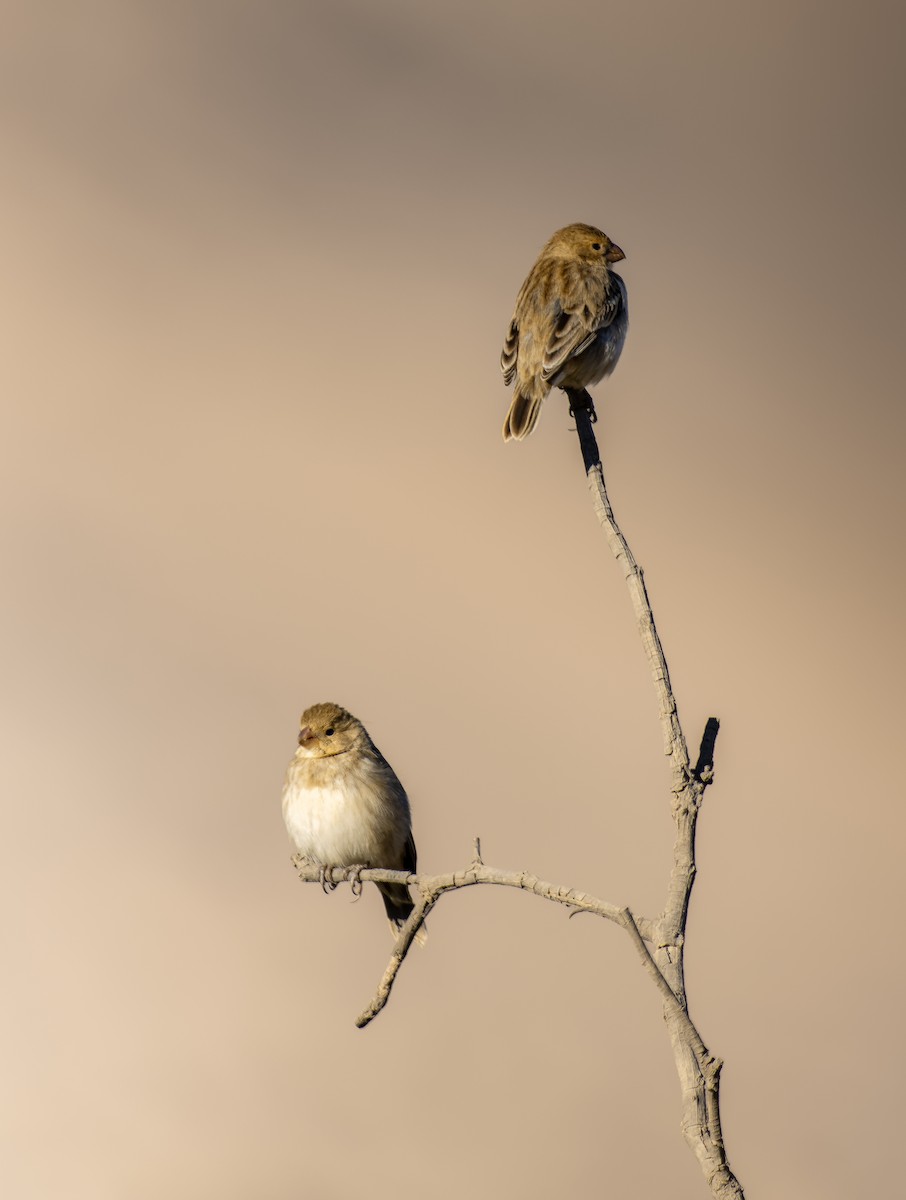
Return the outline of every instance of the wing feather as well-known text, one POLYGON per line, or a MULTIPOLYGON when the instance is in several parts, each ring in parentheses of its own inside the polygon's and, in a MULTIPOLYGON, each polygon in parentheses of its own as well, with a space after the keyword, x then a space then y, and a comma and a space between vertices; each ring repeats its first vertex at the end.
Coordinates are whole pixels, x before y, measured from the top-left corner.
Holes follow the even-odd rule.
POLYGON ((510 384, 515 375, 519 342, 519 327, 514 316, 507 333, 501 355, 500 363, 506 385, 510 384))
POLYGON ((622 301, 620 289, 609 276, 603 279, 576 273, 577 277, 569 281, 571 285, 564 289, 564 301, 546 341, 541 363, 541 377, 546 381, 555 376, 568 359, 582 353, 591 343, 599 330, 610 325, 620 312, 622 301))

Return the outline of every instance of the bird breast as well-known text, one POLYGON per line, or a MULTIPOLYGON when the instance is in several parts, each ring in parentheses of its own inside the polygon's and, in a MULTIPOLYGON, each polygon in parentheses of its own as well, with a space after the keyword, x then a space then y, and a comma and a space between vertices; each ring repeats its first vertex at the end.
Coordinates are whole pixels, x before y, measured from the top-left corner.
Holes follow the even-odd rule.
POLYGON ((288 769, 283 798, 283 812, 288 834, 300 853, 317 862, 333 865, 373 864, 393 868, 401 861, 409 826, 408 802, 396 776, 374 763, 362 762, 358 755, 338 755, 323 759, 295 758, 288 769))

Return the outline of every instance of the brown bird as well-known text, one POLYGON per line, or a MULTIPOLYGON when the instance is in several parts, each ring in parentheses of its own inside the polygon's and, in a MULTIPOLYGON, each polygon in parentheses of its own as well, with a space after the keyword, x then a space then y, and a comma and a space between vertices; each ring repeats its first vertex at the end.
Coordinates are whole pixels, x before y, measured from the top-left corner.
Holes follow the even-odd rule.
POLYGON ((577 392, 611 374, 621 354, 628 327, 627 293, 623 280, 610 266, 625 258, 623 251, 595 226, 578 223, 561 228, 549 239, 522 286, 501 355, 501 368, 507 385, 515 379, 515 393, 503 429, 504 440, 521 440, 531 433, 539 417, 542 402, 553 386, 577 392))
MULTIPOLYGON (((332 703, 319 703, 305 710, 301 718, 298 747, 288 767, 282 798, 283 814, 289 836, 304 859, 325 867, 379 867, 415 873, 417 860, 407 795, 400 781, 359 720, 342 707, 332 703)), ((403 884, 378 883, 394 937, 414 908, 408 888, 403 884)), ((422 943, 425 939, 424 927, 416 937, 422 943)))

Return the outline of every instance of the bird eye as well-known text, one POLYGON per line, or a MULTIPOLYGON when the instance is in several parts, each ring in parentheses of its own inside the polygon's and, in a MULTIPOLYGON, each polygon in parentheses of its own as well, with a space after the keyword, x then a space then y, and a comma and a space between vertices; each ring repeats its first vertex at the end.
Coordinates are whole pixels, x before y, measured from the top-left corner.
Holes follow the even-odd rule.
POLYGON ((596 251, 598 251, 602 249, 601 243, 596 242, 592 244, 592 249, 596 251))
POLYGON ((332 727, 325 730, 325 736, 331 737, 334 734, 334 730, 332 727))

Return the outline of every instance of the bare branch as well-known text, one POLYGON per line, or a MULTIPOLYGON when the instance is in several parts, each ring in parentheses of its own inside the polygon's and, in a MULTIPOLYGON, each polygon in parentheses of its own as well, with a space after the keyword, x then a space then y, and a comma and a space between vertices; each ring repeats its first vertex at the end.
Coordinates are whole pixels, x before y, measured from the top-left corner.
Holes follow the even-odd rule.
POLYGON ((592 427, 593 404, 585 389, 579 392, 569 390, 570 409, 575 418, 588 481, 596 513, 609 541, 611 550, 624 572, 638 623, 639 631, 652 673, 659 702, 660 716, 663 728, 665 753, 672 758, 674 771, 674 790, 682 791, 689 778, 689 755, 677 712, 665 656, 654 622, 641 568, 637 564, 626 539, 617 524, 604 481, 603 470, 592 427))
POLYGON ((681 725, 667 665, 641 571, 616 521, 606 490, 600 456, 592 426, 594 411, 590 396, 585 391, 567 392, 595 510, 613 553, 624 572, 657 696, 665 749, 672 762, 671 810, 676 827, 673 860, 663 914, 659 923, 660 939, 645 938, 629 910, 625 908, 623 925, 632 936, 643 963, 663 996, 665 1016, 683 1092, 683 1134, 698 1160, 713 1195, 721 1200, 744 1200, 743 1189, 729 1167, 724 1147, 719 1110, 719 1079, 722 1062, 710 1054, 688 1014, 684 970, 685 929, 696 870, 695 839, 697 819, 705 789, 713 780, 714 752, 719 723, 713 716, 706 724, 695 769, 690 771, 688 748, 681 725), (654 944, 653 954, 646 942, 654 944))
POLYGON ((363 1028, 381 1011, 388 1001, 393 984, 418 931, 424 923, 426 916, 436 902, 437 896, 432 899, 422 893, 396 940, 390 960, 374 996, 355 1022, 358 1028, 363 1028))
POLYGON ((720 723, 717 718, 711 717, 706 723, 701 742, 698 759, 693 770, 693 778, 708 784, 713 780, 714 759, 714 753, 717 735, 719 731, 720 723))
POLYGON ((719 1086, 720 1060, 711 1056, 686 1009, 684 998, 675 992, 655 958, 668 950, 681 961, 683 946, 665 947, 658 939, 658 924, 634 916, 626 906, 620 907, 584 893, 544 881, 525 871, 505 871, 473 861, 464 871, 428 876, 384 869, 322 868, 298 856, 293 859, 300 881, 319 884, 323 877, 330 885, 348 881, 403 883, 416 890, 415 908, 396 938, 389 962, 372 998, 355 1022, 362 1029, 384 1009, 397 976, 421 926, 441 896, 468 886, 487 885, 514 887, 568 907, 572 913, 589 912, 616 923, 629 934, 644 967, 663 997, 667 1022, 684 1085, 684 1136, 701 1162, 714 1195, 723 1200, 743 1200, 743 1192, 729 1170, 723 1146, 719 1112, 719 1086))
MULTIPOLYGON (((432 905, 444 893, 466 887, 481 884, 517 888, 578 911, 591 913, 623 925, 623 908, 589 894, 546 881, 526 871, 512 871, 491 867, 475 860, 462 871, 430 876, 380 868, 367 868, 359 871, 354 868, 340 867, 321 868, 297 855, 291 859, 301 882, 321 882, 322 873, 327 883, 336 884, 359 877, 362 882, 379 882, 404 884, 431 898, 432 905)), ((660 924, 645 918, 636 918, 642 937, 660 944, 661 933, 660 924)))
MULTIPOLYGON (((339 867, 321 867, 296 854, 292 860, 300 881, 335 885, 344 881, 401 883, 417 890, 413 911, 396 938, 390 960, 373 998, 355 1021, 360 1029, 368 1024, 385 1006, 398 973, 418 932, 430 911, 444 894, 466 887, 485 884, 516 888, 569 907, 571 916, 583 912, 599 916, 626 927, 626 909, 576 890, 551 883, 525 871, 508 871, 486 866, 480 859, 480 841, 475 838, 475 857, 466 870, 432 876, 382 869, 362 869, 339 867)), ((644 918, 633 918, 636 936, 661 941, 661 925, 644 918)))

